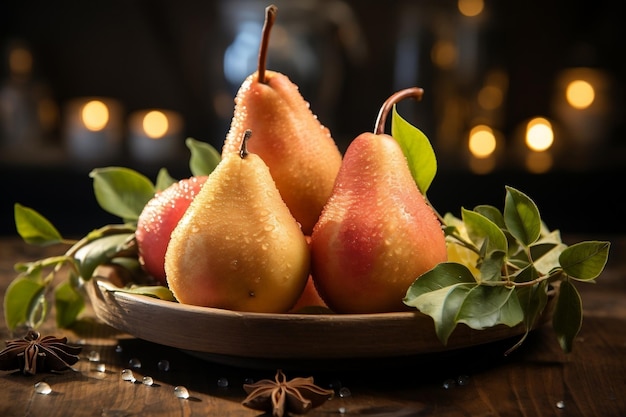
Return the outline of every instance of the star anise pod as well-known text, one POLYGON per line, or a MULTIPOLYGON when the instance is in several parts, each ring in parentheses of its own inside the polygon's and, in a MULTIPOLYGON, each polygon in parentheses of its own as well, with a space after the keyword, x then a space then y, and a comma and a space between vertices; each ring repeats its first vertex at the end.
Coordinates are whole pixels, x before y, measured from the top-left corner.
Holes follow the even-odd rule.
POLYGON ((305 378, 299 377, 287 381, 285 375, 282 370, 278 370, 275 377, 275 380, 265 379, 252 384, 244 384, 244 389, 248 395, 242 404, 249 408, 262 411, 271 411, 273 417, 282 417, 291 412, 297 414, 304 414, 313 408, 317 407, 332 397, 334 393, 332 390, 326 390, 315 385, 312 377, 305 378))
POLYGON ((0 369, 8 371, 21 369, 24 374, 33 375, 39 371, 46 372, 62 371, 69 368, 79 360, 78 354, 83 350, 80 346, 75 346, 67 345, 67 337, 59 338, 52 336, 41 337, 40 333, 31 329, 23 338, 6 341, 6 347, 0 353, 0 369))

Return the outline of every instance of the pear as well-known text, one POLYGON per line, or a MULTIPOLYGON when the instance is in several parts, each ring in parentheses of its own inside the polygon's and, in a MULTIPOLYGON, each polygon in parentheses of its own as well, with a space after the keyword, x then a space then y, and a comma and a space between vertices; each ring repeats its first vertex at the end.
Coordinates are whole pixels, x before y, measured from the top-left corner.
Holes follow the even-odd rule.
MULTIPOLYGON (((384 133, 384 117, 374 133, 364 133, 355 138, 348 146, 330 198, 326 204, 311 236, 312 264, 312 278, 321 297, 334 312, 341 313, 377 313, 402 311, 407 308, 402 301, 409 287, 419 276, 447 258, 445 238, 439 219, 415 183, 402 150, 394 138, 384 133)), ((392 107, 387 100, 381 110, 392 107)), ((397 99, 404 96, 395 94, 392 98, 397 99)))
POLYGON ((167 285, 164 263, 165 255, 171 234, 191 202, 206 180, 208 176, 200 175, 186 178, 174 183, 164 190, 156 193, 154 197, 145 205, 138 218, 135 234, 138 252, 138 259, 142 269, 154 278, 161 285, 167 285))
POLYGON ((259 155, 268 166, 283 199, 307 236, 310 234, 330 194, 341 163, 342 156, 328 128, 322 125, 300 93, 298 87, 283 74, 265 69, 270 32, 274 22, 277 9, 273 4, 266 8, 266 18, 259 54, 258 69, 246 78, 240 87, 235 98, 235 108, 229 131, 226 136, 222 151, 224 157, 233 152, 238 152, 243 132, 249 128, 254 132, 255 138, 249 145, 250 152, 259 155))
POLYGON ((165 257, 165 267, 168 286, 179 303, 249 312, 284 313, 293 307, 303 291, 310 273, 310 252, 307 241, 298 224, 281 198, 267 166, 260 157, 247 151, 246 145, 251 131, 247 131, 241 143, 240 152, 225 155, 191 203, 172 233, 165 257))

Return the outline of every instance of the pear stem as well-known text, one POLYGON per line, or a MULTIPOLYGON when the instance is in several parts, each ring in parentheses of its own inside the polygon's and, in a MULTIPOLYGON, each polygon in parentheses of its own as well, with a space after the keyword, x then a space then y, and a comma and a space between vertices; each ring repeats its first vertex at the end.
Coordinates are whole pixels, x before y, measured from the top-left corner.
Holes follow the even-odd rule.
POLYGON ((397 92, 390 96, 383 104, 380 109, 376 122, 375 127, 374 134, 383 134, 385 130, 385 126, 388 113, 390 112, 393 106, 405 98, 412 97, 418 100, 422 99, 424 89, 417 87, 412 87, 410 88, 404 89, 397 92))
POLYGON ((249 153, 247 147, 247 143, 252 133, 253 132, 249 129, 244 132, 240 148, 239 153, 240 158, 242 159, 246 158, 249 153))
POLYGON ((262 32, 262 38, 258 58, 258 66, 257 70, 258 74, 258 82, 266 84, 265 74, 267 57, 271 30, 274 24, 278 7, 272 4, 265 8, 265 20, 262 32))

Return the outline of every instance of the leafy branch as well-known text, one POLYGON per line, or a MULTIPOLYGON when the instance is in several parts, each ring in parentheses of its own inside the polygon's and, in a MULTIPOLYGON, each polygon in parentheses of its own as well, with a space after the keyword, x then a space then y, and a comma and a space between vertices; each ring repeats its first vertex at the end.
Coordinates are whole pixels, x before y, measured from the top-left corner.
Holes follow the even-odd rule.
MULTIPOLYGON (((552 318, 553 329, 564 352, 571 352, 573 342, 582 325, 582 301, 574 282, 595 282, 607 263, 610 243, 605 241, 585 241, 569 246, 563 243, 559 230, 550 231, 543 222, 536 204, 525 194, 507 185, 503 212, 491 205, 480 205, 471 210, 461 208, 461 219, 449 213, 442 217, 438 212, 446 237, 449 261, 440 264, 416 279, 407 291, 403 302, 432 317, 438 338, 445 344, 458 324, 462 323, 474 329, 480 330, 498 325, 514 326, 523 325, 526 331, 522 338, 509 352, 518 347, 537 323, 547 305, 550 296, 557 297, 552 318)), ((436 173, 436 163, 430 142, 423 133, 400 117, 394 109, 392 121, 392 134, 404 150, 416 183, 424 195, 436 173)))
MULTIPOLYGON (((147 277, 139 265, 135 239, 136 221, 143 208, 155 193, 166 188, 176 181, 165 169, 161 169, 154 184, 145 176, 131 169, 120 167, 107 167, 92 170, 89 175, 92 179, 95 198, 102 209, 122 219, 122 223, 107 225, 92 231, 78 240, 65 238, 49 220, 33 209, 16 203, 14 207, 14 216, 17 232, 26 243, 39 246, 63 245, 69 248, 62 255, 49 257, 31 262, 15 264, 18 275, 10 284, 5 294, 4 303, 5 322, 11 332, 21 326, 34 329, 39 327, 46 319, 52 307, 49 300, 53 298, 57 326, 63 328, 72 325, 84 309, 86 295, 83 285, 92 278, 99 265, 114 265, 124 269, 131 277, 134 284, 122 290, 172 300, 173 296, 165 287, 137 285, 146 281, 147 277)), ((186 143, 191 153, 189 165, 192 175, 202 175, 211 171, 219 161, 219 154, 211 145, 189 138, 186 143)))

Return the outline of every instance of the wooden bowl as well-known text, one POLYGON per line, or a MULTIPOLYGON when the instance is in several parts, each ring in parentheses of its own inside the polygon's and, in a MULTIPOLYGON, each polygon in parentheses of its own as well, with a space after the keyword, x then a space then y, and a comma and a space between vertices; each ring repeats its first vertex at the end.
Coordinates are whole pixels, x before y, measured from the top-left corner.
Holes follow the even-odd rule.
MULTIPOLYGON (((521 336, 525 331, 524 326, 509 327, 502 325, 482 330, 475 330, 459 324, 445 346, 436 336, 432 318, 417 311, 392 313, 368 314, 276 314, 241 312, 187 305, 119 291, 107 280, 94 277, 88 286, 91 303, 98 318, 110 326, 141 339, 181 349, 207 359, 230 364, 260 367, 285 367, 297 363, 334 361, 347 359, 384 358, 402 357, 451 351, 521 336)), ((555 296, 551 297, 538 326, 546 322, 555 296)))

